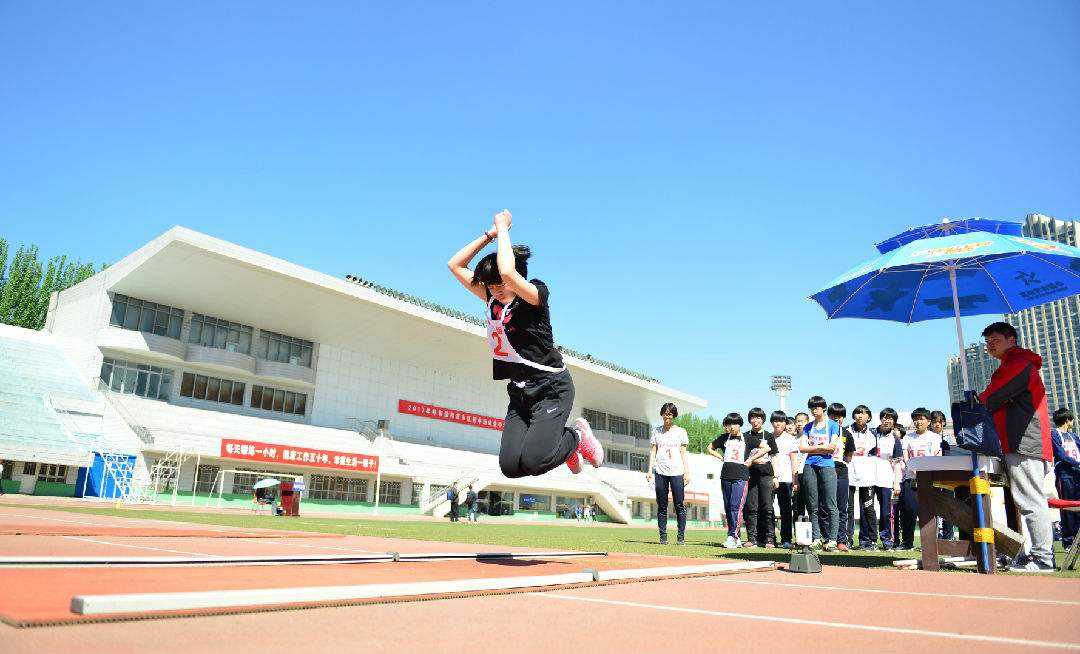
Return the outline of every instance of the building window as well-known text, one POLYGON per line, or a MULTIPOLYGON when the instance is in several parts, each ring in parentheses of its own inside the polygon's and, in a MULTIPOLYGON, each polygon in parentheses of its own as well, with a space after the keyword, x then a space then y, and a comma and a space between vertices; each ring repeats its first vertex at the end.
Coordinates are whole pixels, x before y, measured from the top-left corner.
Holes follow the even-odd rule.
POLYGON ((311 368, 313 346, 312 342, 264 330, 261 330, 256 348, 255 356, 263 359, 307 367, 311 368))
POLYGON ((211 493, 215 490, 215 486, 220 470, 220 466, 208 465, 199 465, 196 471, 195 480, 195 491, 211 493))
POLYGON ((611 449, 605 449, 605 462, 610 464, 626 466, 628 461, 627 457, 628 453, 626 451, 611 449))
POLYGON ((364 478, 358 478, 313 474, 310 478, 310 484, 307 495, 311 499, 319 499, 358 502, 365 502, 367 498, 368 480, 364 478))
POLYGON ((307 394, 270 388, 258 385, 253 385, 250 402, 250 406, 254 408, 302 416, 306 414, 307 394))
POLYGON ((527 510, 547 512, 551 510, 550 496, 546 495, 526 494, 524 493, 519 495, 518 510, 527 510))
POLYGON ((108 358, 103 360, 100 378, 112 390, 119 393, 135 395, 149 399, 168 400, 170 394, 172 375, 172 369, 108 358))
POLYGON ((647 472, 647 456, 637 453, 629 453, 629 465, 630 469, 643 472, 647 472))
POLYGON ((630 420, 629 426, 630 430, 630 435, 638 439, 650 439, 650 426, 645 422, 634 420, 630 420))
POLYGON ((608 415, 608 430, 615 434, 625 435, 629 435, 629 419, 625 417, 613 415, 608 415))
POLYGON ((250 354, 253 331, 253 327, 200 314, 193 314, 189 334, 189 342, 209 347, 250 354))
POLYGON ((379 486, 379 496, 381 504, 401 504, 401 499, 402 482, 398 481, 392 481, 382 480, 379 486))
POLYGON ((210 401, 242 406, 245 388, 245 383, 200 375, 186 371, 182 378, 180 392, 180 396, 194 399, 210 401))
POLYGON ((37 480, 41 482, 64 483, 67 475, 67 466, 65 465, 38 463, 37 468, 37 480))
POLYGON ((114 294, 113 298, 110 324, 126 329, 156 334, 172 338, 179 339, 184 312, 180 309, 160 304, 145 301, 119 294, 114 294))
POLYGON ((272 471, 261 470, 257 470, 249 468, 237 468, 243 471, 234 473, 232 488, 233 494, 246 495, 253 495, 254 491, 253 486, 258 480, 269 477, 275 479, 285 479, 272 471))
POLYGON ((603 412, 586 408, 582 410, 582 416, 589 422, 591 429, 608 430, 607 415, 603 412))

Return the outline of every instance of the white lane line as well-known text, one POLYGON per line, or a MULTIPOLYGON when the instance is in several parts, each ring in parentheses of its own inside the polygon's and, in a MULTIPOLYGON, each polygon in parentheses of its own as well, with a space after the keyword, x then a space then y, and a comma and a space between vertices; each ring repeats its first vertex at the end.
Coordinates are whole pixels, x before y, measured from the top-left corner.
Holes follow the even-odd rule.
POLYGON ((234 541, 255 542, 270 545, 332 550, 357 553, 384 554, 386 551, 378 551, 343 547, 327 546, 293 543, 285 543, 272 539, 255 537, 251 538, 239 538, 229 539, 234 541))
POLYGON ((859 588, 776 582, 724 579, 716 577, 702 577, 694 580, 722 583, 744 584, 834 591, 842 591, 924 597, 935 597, 955 599, 996 601, 1058 605, 1080 606, 1080 601, 1059 600, 979 595, 938 593, 859 588))
POLYGON ((249 534, 253 535, 259 533, 279 533, 275 530, 234 528, 230 527, 220 528, 212 528, 208 525, 178 521, 172 521, 138 518, 122 518, 128 524, 120 523, 104 523, 26 514, 20 514, 0 512, 0 518, 7 517, 17 517, 91 526, 125 529, 136 529, 141 527, 132 523, 154 523, 164 525, 176 529, 186 528, 197 530, 205 528, 207 531, 228 533, 249 534))
MULTIPOLYGON (((184 551, 140 545, 123 544, 83 537, 73 536, 61 536, 62 538, 99 544, 109 545, 115 547, 123 547, 135 549, 158 551, 194 556, 200 556, 218 558, 225 558, 221 555, 184 551)), ((118 559, 117 562, 122 563, 123 559, 118 559)))
POLYGON ((803 626, 817 626, 830 628, 925 637, 984 642, 999 644, 1072 650, 1080 650, 1080 643, 1029 640, 1025 639, 892 627, 831 622, 822 620, 815 620, 680 607, 565 595, 555 593, 529 592, 532 596, 551 599, 558 599, 683 613, 791 624, 803 626))

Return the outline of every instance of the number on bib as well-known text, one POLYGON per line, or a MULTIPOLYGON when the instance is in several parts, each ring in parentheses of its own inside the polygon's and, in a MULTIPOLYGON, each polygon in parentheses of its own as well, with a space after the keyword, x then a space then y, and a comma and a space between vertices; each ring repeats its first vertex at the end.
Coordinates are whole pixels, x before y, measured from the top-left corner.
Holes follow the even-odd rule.
POLYGON ((504 346, 502 338, 503 335, 501 331, 495 331, 492 335, 496 342, 494 350, 494 354, 498 356, 508 356, 508 352, 504 351, 504 346))

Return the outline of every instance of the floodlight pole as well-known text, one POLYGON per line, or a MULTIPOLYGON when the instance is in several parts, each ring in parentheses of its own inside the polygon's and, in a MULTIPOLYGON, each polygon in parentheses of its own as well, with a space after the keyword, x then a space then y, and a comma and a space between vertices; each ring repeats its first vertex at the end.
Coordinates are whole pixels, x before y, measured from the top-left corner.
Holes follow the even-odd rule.
POLYGON ((790 376, 780 375, 773 375, 770 388, 777 393, 780 410, 786 412, 786 398, 792 386, 790 376))

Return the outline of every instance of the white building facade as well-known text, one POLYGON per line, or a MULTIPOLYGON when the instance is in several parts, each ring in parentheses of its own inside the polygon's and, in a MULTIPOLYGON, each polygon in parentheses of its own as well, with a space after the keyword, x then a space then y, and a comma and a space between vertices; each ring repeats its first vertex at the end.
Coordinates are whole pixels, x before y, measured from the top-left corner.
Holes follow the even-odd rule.
MULTIPOLYGON (((538 478, 511 481, 500 476, 496 456, 507 398, 502 383, 493 382, 485 332, 475 319, 351 278, 337 278, 177 226, 89 279, 53 297, 44 335, 91 391, 98 408, 65 408, 63 392, 41 390, 45 403, 58 404, 62 427, 72 435, 96 431, 71 420, 99 421, 97 430, 114 443, 131 443, 147 472, 157 466, 154 480, 179 499, 199 505, 215 492, 226 502, 250 502, 250 486, 260 472, 302 477, 309 508, 323 500, 331 511, 379 501, 384 510, 441 512, 432 505, 450 482, 472 483, 481 489, 490 512, 548 515, 588 500, 616 521, 650 517, 649 490, 644 483, 650 428, 662 403, 674 402, 684 414, 706 408, 705 401, 618 366, 565 352, 577 391, 573 414, 588 417, 608 452, 608 466, 576 477, 563 469, 538 478), (377 475, 355 463, 378 460, 377 475)), ((711 462, 701 458, 698 503, 705 502, 711 462)), ((5 442, 0 436, 0 458, 18 459, 2 451, 5 442)))

